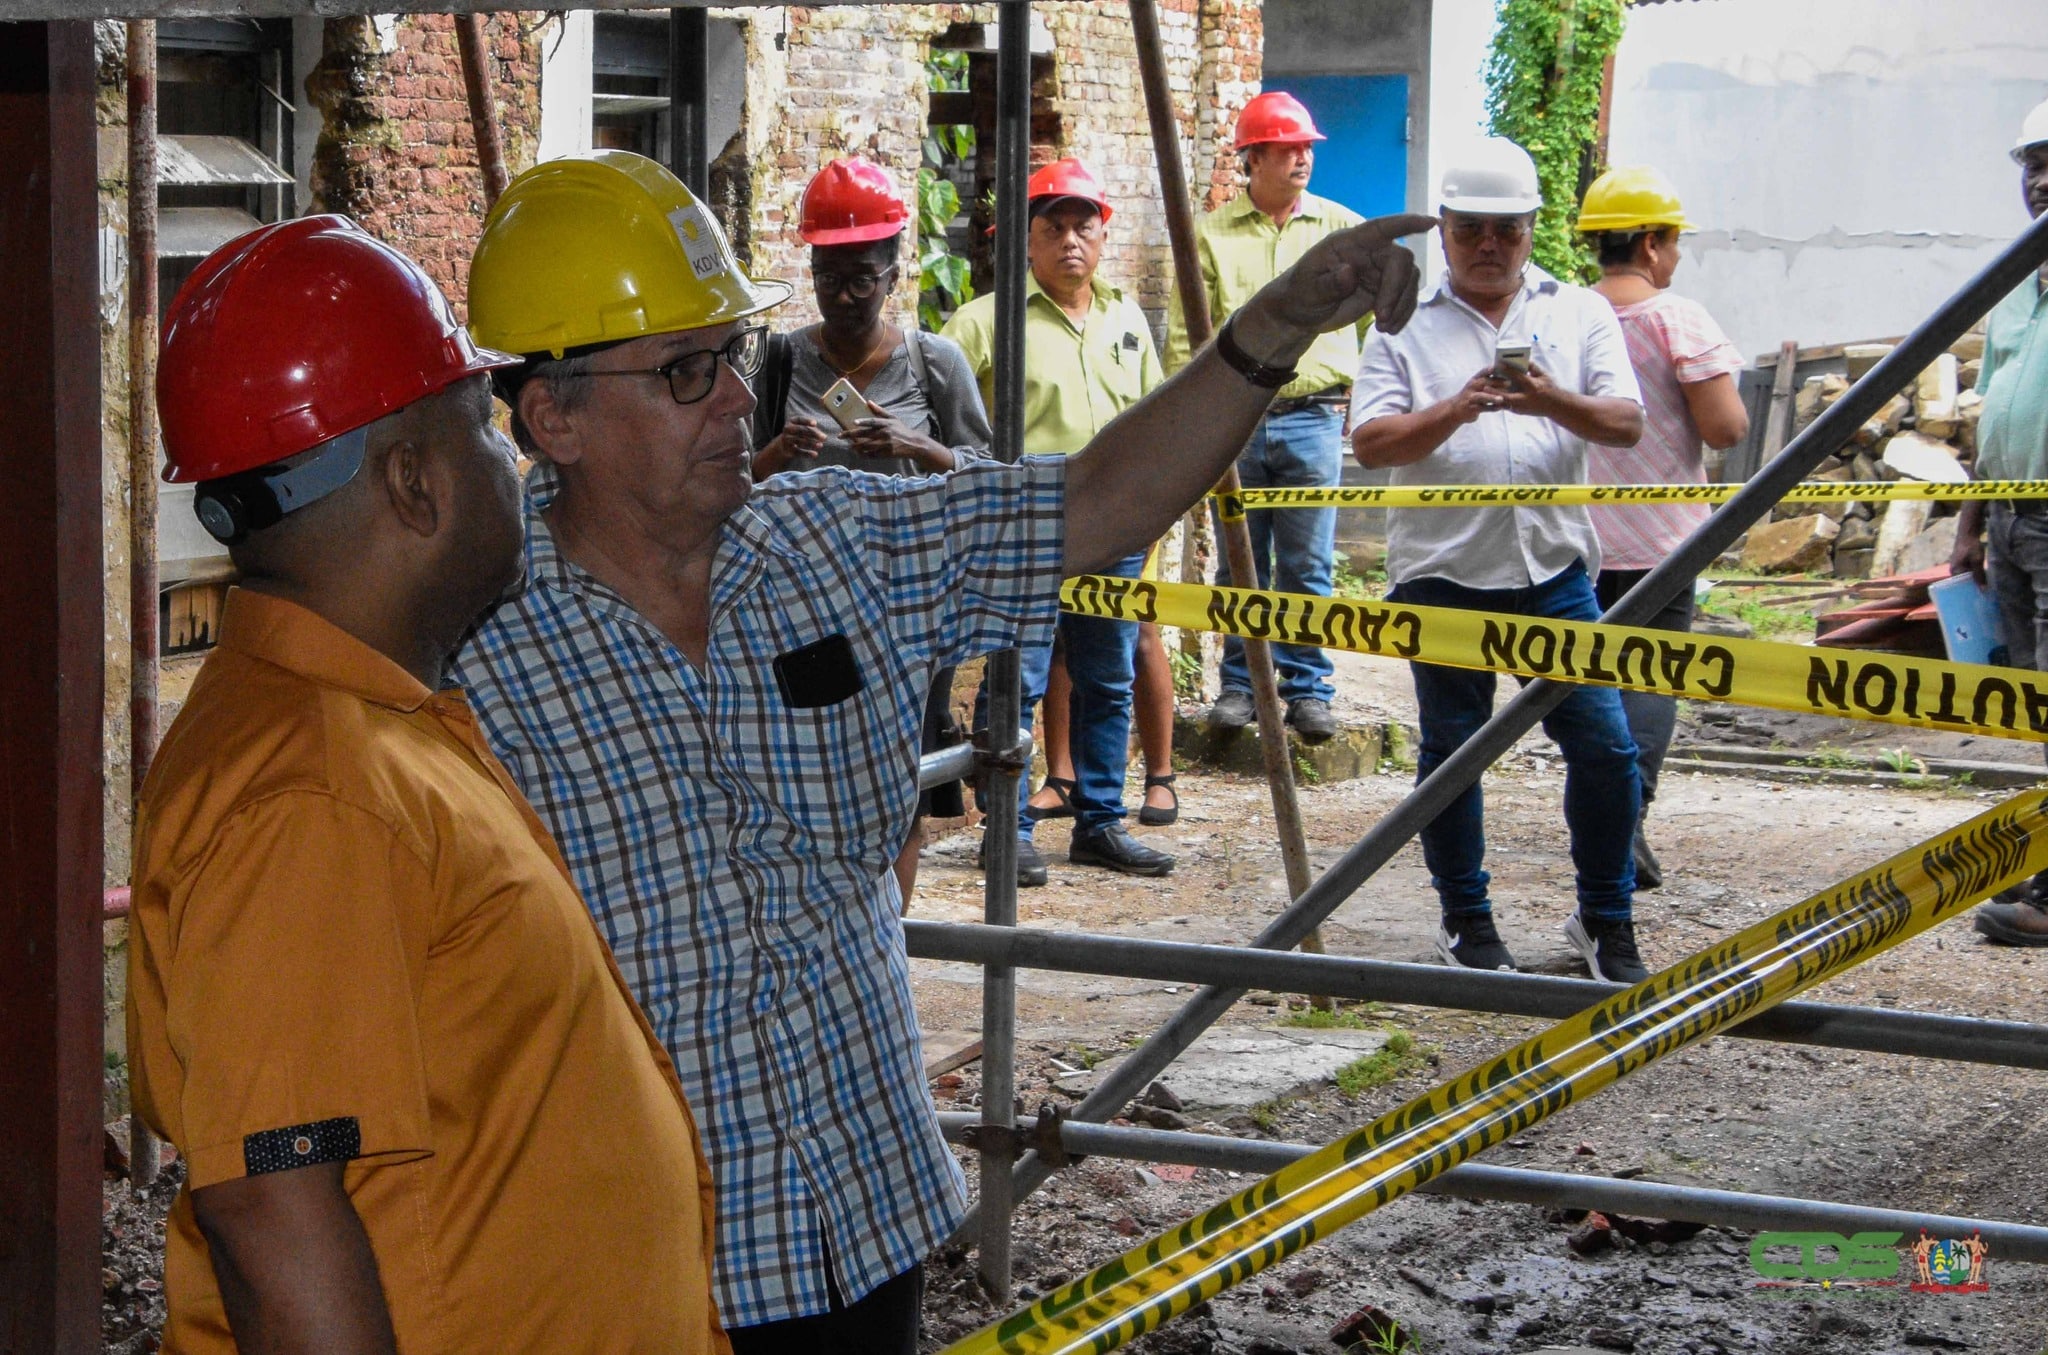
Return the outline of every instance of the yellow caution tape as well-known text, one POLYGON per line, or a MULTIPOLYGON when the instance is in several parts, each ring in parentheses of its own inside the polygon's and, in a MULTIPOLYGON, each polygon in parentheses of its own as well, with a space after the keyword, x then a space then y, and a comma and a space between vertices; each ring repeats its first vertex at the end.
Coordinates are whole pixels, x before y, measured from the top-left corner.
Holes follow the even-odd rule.
POLYGON ((1912 937, 1996 891, 2048 867, 2048 793, 2031 791, 1829 889, 1563 1022, 1316 1152, 1027 1308, 945 1349, 948 1355, 1061 1355, 1112 1350, 1599 1090, 1663 1057, 1758 1014, 1912 937))
MULTIPOLYGON (((1744 486, 1728 484, 1668 484, 1634 485, 1573 484, 1565 485, 1459 485, 1246 489, 1234 495, 1212 494, 1225 521, 1248 510, 1297 507, 1452 507, 1665 504, 1678 503, 1719 504, 1733 498, 1744 486)), ((2048 480, 1942 482, 1902 481, 1802 482, 1779 501, 1803 503, 1901 501, 1951 501, 2048 497, 2048 480)))
POLYGON ((1086 575, 1066 580, 1060 598, 1068 612, 1424 662, 1703 700, 2048 743, 2048 675, 2019 669, 1509 614, 1086 575))

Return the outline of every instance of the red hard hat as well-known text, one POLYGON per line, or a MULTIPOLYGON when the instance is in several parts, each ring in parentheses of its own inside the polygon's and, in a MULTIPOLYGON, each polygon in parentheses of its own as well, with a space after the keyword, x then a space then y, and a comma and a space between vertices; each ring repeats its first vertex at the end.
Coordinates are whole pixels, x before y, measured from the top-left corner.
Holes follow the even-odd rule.
POLYGON ((1253 145, 1269 143, 1301 143, 1328 140, 1317 129, 1309 111, 1292 95, 1278 90, 1254 96, 1239 115, 1233 149, 1243 150, 1253 145))
POLYGON ((1108 222, 1113 214, 1099 179, 1085 161, 1070 156, 1044 166, 1031 175, 1027 188, 1027 198, 1033 202, 1043 198, 1071 197, 1082 199, 1096 206, 1104 223, 1108 222))
POLYGON ((518 364, 521 359, 477 347, 452 317, 439 288, 416 264, 341 216, 323 215, 273 224, 245 234, 214 251, 180 288, 168 311, 159 360, 157 397, 167 462, 164 478, 172 483, 210 480, 278 462, 380 418, 473 374, 518 364))
POLYGON ((900 234, 908 220, 909 210, 886 171, 862 156, 832 160, 813 177, 803 194, 799 238, 812 245, 835 245, 876 241, 900 234))

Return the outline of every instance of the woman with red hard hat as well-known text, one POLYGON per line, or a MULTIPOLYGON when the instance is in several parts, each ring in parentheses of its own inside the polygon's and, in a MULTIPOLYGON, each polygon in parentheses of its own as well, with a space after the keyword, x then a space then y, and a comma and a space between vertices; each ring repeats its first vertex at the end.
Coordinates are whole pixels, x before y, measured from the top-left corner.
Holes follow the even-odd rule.
MULTIPOLYGON (((987 455, 993 438, 976 382, 962 350, 946 339, 889 322, 888 303, 899 274, 903 235, 911 213, 888 172, 861 156, 833 159, 812 178, 803 195, 798 236, 810 246, 810 266, 820 323, 771 337, 756 385, 754 478, 832 465, 892 475, 930 475, 987 455)), ((919 818, 895 865, 906 910, 915 880, 924 816, 959 817, 966 812, 958 781, 920 793, 919 818)), ((961 741, 950 712, 951 669, 936 673, 927 706, 923 752, 961 741)))

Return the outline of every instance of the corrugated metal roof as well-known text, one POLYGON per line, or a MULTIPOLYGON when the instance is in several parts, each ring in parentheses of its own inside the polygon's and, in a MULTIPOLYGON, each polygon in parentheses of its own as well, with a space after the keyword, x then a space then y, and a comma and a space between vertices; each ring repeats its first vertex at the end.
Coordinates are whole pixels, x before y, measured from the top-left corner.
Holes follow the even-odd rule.
POLYGON ((158 144, 159 180, 164 186, 257 186, 293 184, 294 178, 248 142, 229 135, 160 135, 158 144))
POLYGON ((163 206, 159 209, 158 254, 165 258, 201 258, 222 244, 262 225, 257 218, 238 208, 218 206, 188 207, 163 206))

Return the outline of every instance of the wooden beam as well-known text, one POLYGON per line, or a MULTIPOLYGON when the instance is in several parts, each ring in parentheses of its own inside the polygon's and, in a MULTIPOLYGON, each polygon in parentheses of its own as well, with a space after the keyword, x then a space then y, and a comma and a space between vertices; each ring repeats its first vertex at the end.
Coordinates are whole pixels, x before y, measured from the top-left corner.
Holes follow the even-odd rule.
POLYGON ((99 1349, 102 1157, 103 581, 94 34, 90 23, 0 23, 0 242, 0 351, 9 355, 8 379, 0 385, 0 623, 10 649, 0 672, 0 1079, 0 1352, 41 1355, 99 1349))

